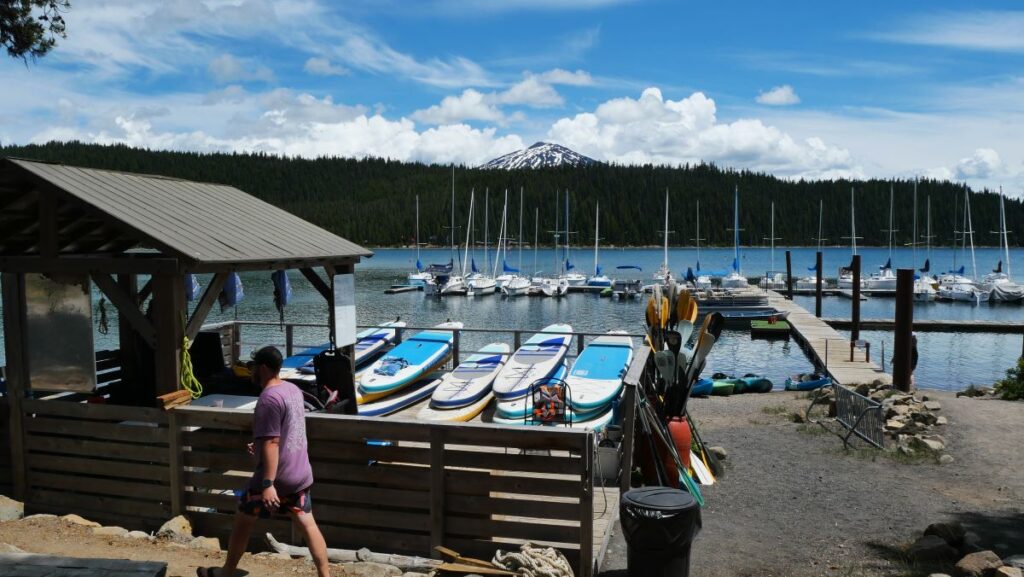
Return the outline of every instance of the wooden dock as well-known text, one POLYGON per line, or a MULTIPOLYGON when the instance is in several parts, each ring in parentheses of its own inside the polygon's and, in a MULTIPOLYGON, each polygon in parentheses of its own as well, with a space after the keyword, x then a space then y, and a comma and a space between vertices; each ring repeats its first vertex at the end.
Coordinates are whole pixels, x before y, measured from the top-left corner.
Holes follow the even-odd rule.
POLYGON ((827 323, 775 291, 769 291, 769 304, 778 310, 788 312, 787 322, 791 325, 793 336, 807 352, 815 364, 823 369, 837 382, 844 385, 855 385, 880 380, 886 383, 892 383, 892 377, 883 371, 875 364, 866 360, 864 351, 856 350, 852 362, 850 343, 848 338, 840 334, 827 323))
MULTIPOLYGON (((913 320, 913 330, 920 332, 954 332, 1008 334, 1024 334, 1024 323, 1004 321, 968 320, 913 320)), ((893 330, 895 326, 895 319, 861 319, 860 324, 861 330, 893 330)), ((826 318, 822 321, 835 329, 848 330, 852 327, 852 320, 847 318, 826 318)))

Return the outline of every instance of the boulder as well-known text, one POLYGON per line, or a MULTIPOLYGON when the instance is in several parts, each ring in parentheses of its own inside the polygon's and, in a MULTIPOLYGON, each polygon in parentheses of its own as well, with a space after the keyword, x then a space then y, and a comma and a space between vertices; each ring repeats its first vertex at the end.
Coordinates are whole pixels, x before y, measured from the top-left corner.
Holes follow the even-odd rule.
POLYGON ((192 527, 188 519, 181 515, 179 515, 164 523, 157 532, 158 537, 181 541, 191 541, 193 536, 192 533, 192 527))
POLYGON ((711 446, 713 447, 708 447, 708 451, 714 455, 720 460, 727 460, 728 456, 728 452, 724 447, 718 446, 711 446))
POLYGON ((893 417, 906 415, 910 413, 910 406, 894 404, 888 408, 887 413, 887 418, 893 418, 893 417))
POLYGON ((924 532, 924 536, 933 535, 941 538, 952 547, 959 548, 963 543, 966 532, 963 526, 957 522, 941 522, 929 525, 924 532))
POLYGON ((906 554, 909 559, 918 563, 931 563, 943 561, 951 561, 955 559, 959 556, 957 550, 949 545, 943 538, 935 535, 925 535, 913 543, 907 550, 906 554))
POLYGON ((946 465, 952 464, 955 460, 953 456, 948 454, 942 454, 938 460, 939 464, 946 465))
POLYGON ((904 429, 906 424, 902 421, 897 419, 888 419, 885 424, 885 429, 886 429, 892 432, 900 432, 904 429))
POLYGON ((856 386, 855 391, 858 395, 867 396, 871 393, 871 386, 865 383, 856 386))
POLYGON ((150 540, 154 538, 151 535, 145 532, 141 531, 129 531, 125 536, 129 538, 136 539, 143 539, 150 540))
POLYGON ((943 451, 945 447, 944 444, 936 440, 913 436, 908 438, 906 445, 914 450, 925 451, 929 451, 937 453, 943 451))
POLYGON ((60 517, 60 520, 66 523, 87 527, 100 527, 101 525, 96 522, 87 520, 80 516, 75 514, 71 514, 60 517))
POLYGON ((102 527, 96 527, 92 529, 92 534, 99 536, 125 536, 128 534, 128 530, 117 526, 104 526, 102 527))
POLYGON ((941 405, 939 402, 926 400, 923 404, 924 404, 924 408, 930 411, 937 411, 941 410, 941 405))
POLYGON ((947 417, 943 416, 938 416, 936 419, 935 425, 938 426, 944 426, 948 424, 948 420, 947 417))
POLYGON ((370 562, 356 562, 354 563, 345 563, 334 566, 332 573, 335 577, 401 577, 402 571, 394 566, 385 564, 370 562))
POLYGON ((212 551, 220 551, 221 549, 219 539, 211 537, 195 537, 188 544, 190 548, 212 551))
POLYGON ((1004 565, 1019 568, 1024 570, 1024 554, 1017 554, 1004 558, 1003 561, 1004 565))
POLYGON ((1024 577, 1024 573, 1021 568, 1008 566, 1004 566, 995 570, 994 577, 1024 577))
POLYGON ((35 514, 24 517, 22 520, 47 521, 57 520, 57 516, 53 514, 41 514, 35 514))
POLYGON ((967 554, 955 566, 957 574, 961 577, 987 577, 995 570, 1003 565, 1002 561, 999 556, 989 550, 967 554))
POLYGON ((914 413, 912 417, 915 422, 927 426, 931 426, 937 423, 938 417, 933 414, 929 412, 922 412, 918 413, 914 413))
POLYGON ((9 521, 14 521, 23 518, 24 514, 24 506, 21 502, 11 499, 6 496, 0 495, 0 522, 9 521))

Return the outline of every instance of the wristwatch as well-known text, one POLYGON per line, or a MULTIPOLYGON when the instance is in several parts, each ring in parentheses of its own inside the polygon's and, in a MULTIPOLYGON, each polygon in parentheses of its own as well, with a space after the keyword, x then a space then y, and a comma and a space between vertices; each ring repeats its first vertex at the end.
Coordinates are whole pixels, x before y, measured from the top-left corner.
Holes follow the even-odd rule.
POLYGON ((270 488, 273 484, 274 480, 272 479, 263 479, 262 482, 262 487, 263 489, 270 488))

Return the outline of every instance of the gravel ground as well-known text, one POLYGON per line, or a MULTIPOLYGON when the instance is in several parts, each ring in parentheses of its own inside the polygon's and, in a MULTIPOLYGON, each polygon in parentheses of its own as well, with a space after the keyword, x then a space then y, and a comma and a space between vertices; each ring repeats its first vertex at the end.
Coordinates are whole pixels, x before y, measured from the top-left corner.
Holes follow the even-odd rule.
MULTIPOLYGON (((928 397, 940 401, 950 425, 937 428, 956 462, 942 466, 933 460, 908 462, 881 455, 870 448, 844 452, 841 440, 816 426, 790 423, 787 413, 807 408, 808 402, 801 393, 778 393, 692 400, 690 408, 706 443, 727 448, 726 474, 704 492, 707 502, 703 512, 703 528, 692 548, 691 575, 703 577, 731 576, 898 575, 928 574, 903 562, 898 552, 932 522, 957 520, 982 537, 982 542, 1003 556, 1024 552, 1024 457, 1020 447, 1024 428, 1024 403, 956 398, 951 393, 925 391, 928 397)), ((626 574, 626 545, 617 526, 601 571, 607 577, 626 574)))

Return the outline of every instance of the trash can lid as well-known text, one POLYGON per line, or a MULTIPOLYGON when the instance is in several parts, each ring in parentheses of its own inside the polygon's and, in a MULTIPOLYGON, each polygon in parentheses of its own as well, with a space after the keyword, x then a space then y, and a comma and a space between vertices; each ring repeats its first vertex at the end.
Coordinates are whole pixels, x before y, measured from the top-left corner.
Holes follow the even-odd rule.
POLYGON ((621 501, 623 505, 667 512, 676 512, 699 507, 694 497, 685 491, 675 488, 658 486, 632 489, 622 495, 621 501))

